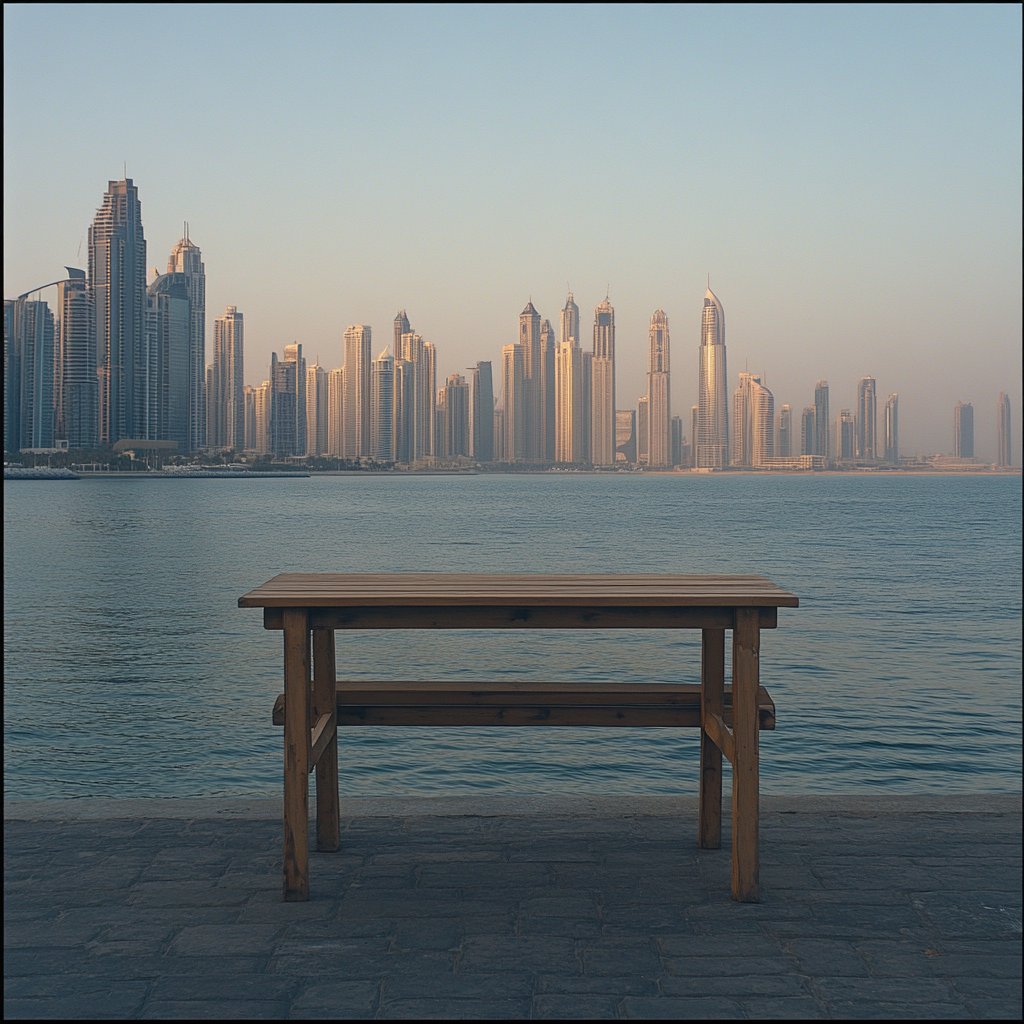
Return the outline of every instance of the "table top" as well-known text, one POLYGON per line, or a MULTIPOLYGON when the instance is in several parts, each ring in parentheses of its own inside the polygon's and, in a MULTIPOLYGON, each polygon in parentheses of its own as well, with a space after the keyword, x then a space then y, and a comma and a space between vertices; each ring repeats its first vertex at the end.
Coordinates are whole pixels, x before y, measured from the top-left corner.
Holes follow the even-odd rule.
POLYGON ((800 599, 759 575, 664 575, 642 574, 577 575, 481 574, 420 573, 410 574, 284 573, 239 598, 238 607, 301 608, 519 606, 578 608, 587 607, 798 607, 800 599))

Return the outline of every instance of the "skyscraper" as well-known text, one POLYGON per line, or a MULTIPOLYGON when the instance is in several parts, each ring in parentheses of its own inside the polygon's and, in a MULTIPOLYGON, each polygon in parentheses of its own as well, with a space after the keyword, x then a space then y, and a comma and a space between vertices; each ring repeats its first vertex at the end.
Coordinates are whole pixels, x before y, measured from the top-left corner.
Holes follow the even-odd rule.
POLYGON ((444 455, 449 458, 463 457, 470 455, 470 388, 464 377, 458 374, 453 374, 448 377, 444 390, 445 418, 444 455))
POLYGON ((813 454, 822 456, 827 462, 831 460, 831 455, 829 421, 829 386, 827 381, 821 380, 816 383, 815 394, 815 437, 813 454))
POLYGON ((416 364, 405 358, 396 358, 394 362, 394 429, 395 461, 402 464, 408 464, 414 461, 416 430, 415 412, 416 408, 416 364))
POLYGON ((295 376, 295 415, 296 419, 295 434, 295 455, 304 456, 307 451, 306 383, 307 375, 306 361, 303 357, 301 344, 295 343, 284 347, 284 357, 286 362, 292 362, 296 364, 295 376))
POLYGON ((402 344, 402 339, 403 335, 411 333, 411 326, 404 308, 397 313, 393 324, 394 334, 394 343, 393 348, 394 358, 401 358, 402 344))
POLYGON ((298 449, 297 425, 299 412, 297 376, 298 359, 278 361, 277 354, 272 352, 270 382, 269 436, 269 451, 279 458, 285 458, 304 453, 298 449))
POLYGON ((142 355, 146 306, 146 247, 141 218, 141 204, 132 179, 108 182, 108 189, 88 233, 88 285, 94 313, 99 381, 99 439, 102 444, 113 444, 120 439, 138 436, 137 421, 145 415, 142 355))
POLYGON ((525 446, 525 460, 542 462, 545 445, 544 430, 544 397, 541 387, 543 372, 542 368, 541 317, 530 300, 520 315, 518 343, 523 346, 524 388, 524 411, 523 420, 518 429, 522 433, 525 446))
POLYGON ((636 413, 637 431, 637 464, 642 465, 649 465, 650 427, 649 400, 647 395, 639 397, 636 413))
POLYGON ((54 401, 55 354, 55 324, 52 312, 46 301, 31 301, 22 295, 14 302, 14 353, 16 400, 15 441, 12 450, 53 447, 56 416, 54 401))
POLYGON ((371 366, 370 435, 370 457, 381 462, 391 462, 395 460, 394 431, 394 360, 386 346, 371 366))
POLYGON ((673 415, 670 422, 672 461, 672 466, 680 466, 685 464, 684 459, 684 442, 683 427, 681 417, 677 415, 673 415))
POLYGON ((815 446, 816 440, 816 410, 814 406, 803 408, 801 416, 801 447, 800 454, 803 456, 816 454, 815 446))
POLYGON ((962 458, 974 458, 974 428, 973 407, 971 403, 958 402, 954 411, 954 456, 962 458))
POLYGON ((884 413, 885 447, 885 460, 893 465, 899 465, 899 444, 898 393, 893 393, 887 398, 884 413))
POLYGON ((648 465, 657 468, 672 466, 671 427, 670 357, 669 325, 667 315, 660 308, 652 315, 649 333, 649 364, 647 393, 649 422, 648 431, 649 436, 647 454, 648 465))
POLYGON ((472 377, 471 411, 472 425, 472 456, 479 462, 494 462, 494 400, 491 361, 479 361, 473 370, 472 377))
POLYGON ((584 388, 585 380, 584 353, 579 343, 579 311, 570 292, 561 314, 561 334, 555 357, 555 439, 554 462, 565 464, 585 463, 584 440, 590 428, 585 419, 584 406, 585 399, 584 388))
POLYGON ((697 465, 696 461, 698 430, 699 428, 699 406, 694 404, 691 408, 689 441, 690 457, 688 465, 692 468, 697 465))
POLYGON ((527 453, 527 432, 524 421, 527 404, 526 400, 527 382, 525 371, 525 346, 520 343, 502 347, 502 419, 503 441, 502 445, 504 461, 511 462, 525 461, 527 453))
MULTIPOLYGON (((255 449, 258 454, 263 455, 270 454, 272 450, 272 385, 270 380, 265 380, 254 392, 255 449)), ((276 357, 272 355, 272 369, 276 357)))
POLYGON ((842 409, 837 419, 836 436, 836 454, 837 460, 851 460, 857 455, 857 439, 856 435, 858 424, 854 416, 849 409, 842 409))
POLYGON ((213 407, 216 424, 207 424, 209 446, 219 446, 236 450, 243 450, 245 432, 244 409, 244 318, 235 306, 227 306, 223 316, 214 321, 214 366, 213 383, 215 391, 213 407))
POLYGON ((778 438, 777 453, 778 457, 790 457, 792 453, 792 413, 789 405, 784 403, 779 414, 778 438))
MULTIPOLYGON (((205 382, 205 270, 199 247, 190 241, 187 223, 183 235, 170 254, 167 272, 184 274, 190 307, 188 359, 188 448, 193 449, 208 443, 205 416, 207 405, 204 400, 205 382)), ((232 398, 231 415, 236 417, 229 426, 225 420, 219 444, 225 447, 236 447, 231 442, 236 436, 241 437, 244 426, 238 424, 243 382, 239 372, 237 382, 231 382, 232 394, 237 385, 237 395, 232 398)), ((218 405, 222 407, 224 383, 220 381, 221 393, 218 405)))
POLYGON ((612 466, 616 460, 616 400, 615 377, 615 327, 614 310, 607 296, 595 309, 593 340, 591 400, 591 432, 590 461, 596 466, 612 466))
MULTIPOLYGON (((138 390, 142 399, 133 437, 175 441, 179 451, 186 452, 202 446, 205 441, 192 436, 190 429, 194 422, 206 423, 207 415, 192 416, 190 384, 192 380, 191 364, 191 319, 189 290, 186 275, 175 272, 157 276, 147 289, 145 334, 139 366, 145 385, 138 390)), ((205 365, 203 370, 204 382, 198 394, 208 396, 205 365)), ((209 375, 212 383, 215 373, 214 368, 209 375)), ((214 396, 210 396, 209 405, 213 406, 214 396)), ((216 408, 209 411, 216 416, 216 408)))
POLYGON ((865 460, 875 460, 877 456, 877 412, 876 383, 874 378, 866 377, 859 380, 856 420, 856 457, 865 460))
POLYGON ((1012 466, 1011 423, 1011 411, 1009 399, 1005 392, 1000 392, 997 405, 998 419, 998 452, 997 465, 1007 467, 1012 466))
POLYGON ((344 368, 337 368, 330 371, 328 377, 327 454, 339 458, 344 457, 344 368))
POLYGON ((729 464, 729 426, 724 311, 720 302, 708 286, 704 300, 699 368, 698 419, 696 466, 703 468, 720 468, 729 464))
POLYGON ((549 464, 555 462, 555 427, 556 411, 555 351, 556 347, 554 330, 549 320, 545 319, 541 322, 540 335, 540 358, 534 391, 537 397, 537 417, 538 439, 537 444, 538 460, 549 464))
POLYGON ((62 383, 61 392, 64 433, 70 448, 92 448, 98 443, 98 385, 96 361, 95 327, 85 271, 67 267, 68 280, 58 285, 58 303, 60 319, 60 339, 62 383))
POLYGON ((735 466, 747 466, 752 467, 764 465, 767 459, 774 456, 774 400, 770 391, 762 385, 760 376, 744 372, 739 374, 739 385, 734 393, 734 414, 732 424, 732 441, 731 464, 735 466))
POLYGON ((326 370, 320 366, 318 361, 307 368, 305 393, 306 403, 306 456, 327 455, 329 406, 328 379, 326 370))
POLYGON ((344 444, 344 458, 352 460, 370 455, 370 419, 371 328, 366 325, 349 325, 344 336, 345 353, 344 444))

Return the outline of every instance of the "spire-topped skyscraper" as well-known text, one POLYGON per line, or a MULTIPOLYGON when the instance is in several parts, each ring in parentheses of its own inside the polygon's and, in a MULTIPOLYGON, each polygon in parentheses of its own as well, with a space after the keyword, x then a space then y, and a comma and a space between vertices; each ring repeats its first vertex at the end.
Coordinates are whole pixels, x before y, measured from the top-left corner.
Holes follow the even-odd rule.
POLYGON ((729 429, 724 310, 721 303, 708 286, 704 299, 699 367, 698 424, 695 465, 700 468, 719 468, 729 465, 729 429))
POLYGON ((88 288, 95 319, 97 361, 100 383, 99 442, 112 445, 120 439, 141 436, 138 427, 144 425, 147 381, 144 373, 143 348, 146 305, 146 247, 141 218, 141 204, 132 179, 111 180, 88 233, 88 288))
MULTIPOLYGON (((206 421, 207 402, 205 396, 205 269, 199 247, 190 241, 187 222, 181 238, 169 256, 167 273, 185 274, 190 310, 188 365, 188 451, 213 442, 208 437, 209 428, 206 421)), ((244 427, 229 429, 225 424, 216 443, 226 446, 228 433, 233 438, 244 432, 244 427)), ((236 410, 242 400, 239 392, 234 398, 236 410)), ((237 390, 244 386, 239 379, 235 384, 237 390)))
POLYGON ((616 456, 615 333, 614 310, 607 296, 595 309, 592 367, 591 416, 591 460, 595 466, 614 465, 616 456))

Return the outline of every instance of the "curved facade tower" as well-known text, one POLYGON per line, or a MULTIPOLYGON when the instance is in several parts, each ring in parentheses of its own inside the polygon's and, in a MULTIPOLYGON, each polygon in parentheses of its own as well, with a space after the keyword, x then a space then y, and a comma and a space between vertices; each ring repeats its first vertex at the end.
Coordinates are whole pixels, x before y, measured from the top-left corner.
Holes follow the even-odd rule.
POLYGON ((729 428, 724 313, 721 303, 708 286, 704 300, 699 367, 698 416, 695 465, 699 468, 719 468, 729 465, 729 428))

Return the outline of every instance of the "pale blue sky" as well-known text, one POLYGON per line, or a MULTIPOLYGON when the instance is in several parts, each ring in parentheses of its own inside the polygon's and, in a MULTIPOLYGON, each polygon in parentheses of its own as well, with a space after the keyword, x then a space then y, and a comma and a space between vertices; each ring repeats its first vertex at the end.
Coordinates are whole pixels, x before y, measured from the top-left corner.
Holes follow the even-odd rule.
POLYGON ((208 267, 208 357, 214 317, 230 302, 246 316, 246 381, 263 380, 271 352, 297 339, 329 369, 340 364, 346 324, 370 323, 378 352, 390 339, 394 311, 405 306, 415 329, 438 346, 440 376, 489 357, 496 366, 528 298, 556 324, 569 280, 586 323, 608 287, 617 312, 619 406, 626 409, 643 391, 648 317, 659 306, 671 317, 674 409, 686 417, 695 396, 700 317, 706 272, 726 309, 730 380, 745 366, 765 372, 778 406, 810 404, 816 379, 830 380, 833 408, 853 407, 857 378, 874 374, 881 397, 899 390, 904 451, 950 451, 954 402, 974 401, 978 454, 995 457, 995 396, 1009 391, 1015 418, 1015 461, 1021 460, 1020 6, 403 6, 5 6, 5 296, 55 278, 64 264, 86 266, 84 235, 109 179, 121 177, 124 160, 140 191, 150 264, 162 269, 186 219, 208 267))

